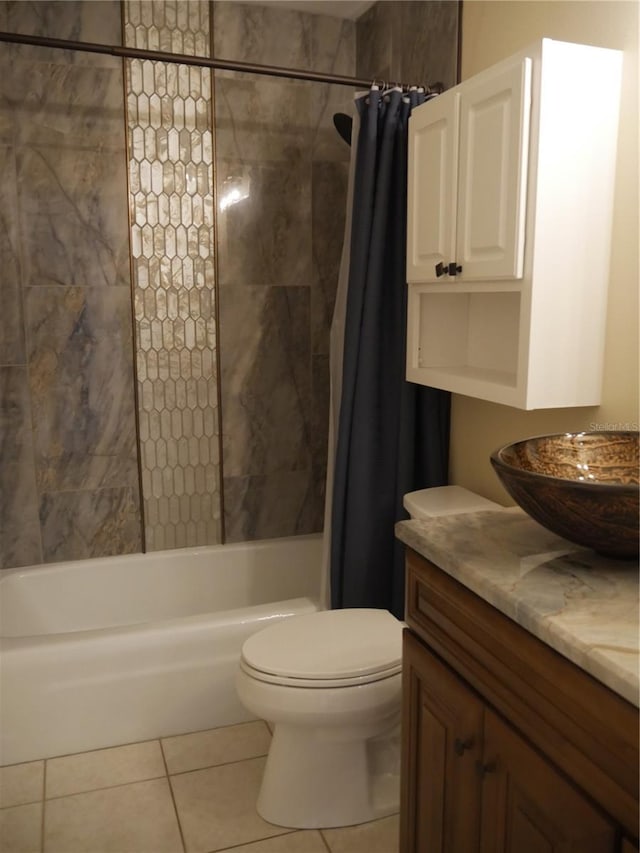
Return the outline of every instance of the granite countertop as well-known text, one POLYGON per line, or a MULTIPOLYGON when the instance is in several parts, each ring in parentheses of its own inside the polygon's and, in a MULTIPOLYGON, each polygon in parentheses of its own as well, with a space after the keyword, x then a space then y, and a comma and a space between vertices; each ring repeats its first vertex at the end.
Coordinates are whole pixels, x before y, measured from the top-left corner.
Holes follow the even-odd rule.
POLYGON ((623 561, 607 558, 573 544, 549 532, 517 507, 497 511, 486 511, 422 520, 401 521, 395 527, 397 538, 423 556, 544 642, 633 704, 639 706, 639 573, 637 561, 623 561))

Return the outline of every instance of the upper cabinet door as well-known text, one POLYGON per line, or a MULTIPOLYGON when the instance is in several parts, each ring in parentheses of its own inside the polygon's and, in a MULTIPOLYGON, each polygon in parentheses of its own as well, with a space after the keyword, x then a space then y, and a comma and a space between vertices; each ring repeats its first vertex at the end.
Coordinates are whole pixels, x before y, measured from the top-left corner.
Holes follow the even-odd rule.
POLYGON ((483 74, 460 87, 460 136, 456 263, 462 267, 461 277, 465 280, 514 279, 523 277, 526 191, 531 100, 531 58, 519 59, 510 64, 502 65, 493 72, 483 74))
POLYGON ((455 258, 455 203, 456 199, 460 93, 451 91, 444 93, 413 112, 410 123, 408 174, 408 226, 407 281, 437 281, 436 266, 449 264, 455 258))

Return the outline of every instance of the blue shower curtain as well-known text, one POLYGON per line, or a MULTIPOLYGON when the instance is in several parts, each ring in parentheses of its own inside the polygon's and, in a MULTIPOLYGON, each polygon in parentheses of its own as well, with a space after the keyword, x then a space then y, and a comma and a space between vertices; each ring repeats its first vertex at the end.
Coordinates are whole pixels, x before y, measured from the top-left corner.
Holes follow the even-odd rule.
POLYGON ((416 91, 405 95, 398 89, 384 92, 376 88, 355 100, 360 122, 355 155, 348 284, 346 303, 342 381, 331 508, 330 581, 332 608, 369 607, 388 609, 401 619, 404 614, 404 552, 394 535, 394 522, 407 516, 402 507, 402 495, 415 489, 446 484, 448 466, 450 393, 405 382, 406 320, 407 285, 406 278, 407 137, 409 113, 425 96, 416 91))

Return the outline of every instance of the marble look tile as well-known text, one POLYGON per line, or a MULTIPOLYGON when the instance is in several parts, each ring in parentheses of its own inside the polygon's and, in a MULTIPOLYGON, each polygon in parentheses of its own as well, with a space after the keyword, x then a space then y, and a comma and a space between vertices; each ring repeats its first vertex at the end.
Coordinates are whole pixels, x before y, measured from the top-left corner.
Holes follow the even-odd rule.
POLYGON ((315 273, 311 290, 311 329, 313 353, 329 353, 329 335, 333 314, 343 248, 349 164, 333 162, 314 162, 312 169, 312 225, 313 259, 315 273))
POLYGON ((215 108, 216 142, 219 187, 228 175, 229 167, 277 161, 297 163, 304 156, 308 157, 312 144, 314 129, 312 118, 309 84, 302 82, 230 72, 216 71, 215 108))
POLYGON ((312 16, 301 12, 249 3, 223 2, 217 0, 213 5, 213 55, 217 57, 292 68, 311 69, 315 58, 312 51, 312 16))
POLYGON ((42 557, 34 463, 33 444, 31 430, 32 417, 29 394, 27 368, 21 367, 0 367, 0 469, 2 480, 0 496, 0 569, 40 563, 42 557))
POLYGON ((42 830, 42 817, 43 803, 33 803, 32 804, 17 806, 0 810, 0 853, 40 853, 42 846, 41 842, 42 830))
POLYGON ((322 834, 328 845, 331 853, 398 853, 399 847, 399 819, 397 814, 377 821, 350 827, 322 830, 322 834))
POLYGON ((250 197, 228 207, 219 215, 219 282, 220 286, 239 285, 310 286, 313 272, 311 248, 311 178, 309 166, 303 163, 271 164, 248 168, 236 163, 219 163, 218 174, 219 198, 224 196, 225 189, 224 182, 228 176, 242 175, 248 185, 250 197))
POLYGON ((46 148, 68 147, 73 148, 116 149, 120 152, 119 166, 125 146, 125 129, 123 115, 123 78, 121 61, 113 59, 113 68, 80 66, 62 62, 36 63, 20 60, 7 64, 4 55, 0 67, 0 138, 8 138, 15 144, 41 145, 46 148), (10 121, 10 136, 3 126, 1 115, 6 115, 10 121))
MULTIPOLYGON (((49 0, 45 3, 40 0, 4 0, 1 11, 4 30, 71 40, 92 42, 110 45, 121 44, 120 0, 49 0)), ((24 59, 33 64, 40 62, 61 62, 92 66, 113 65, 114 57, 90 53, 38 47, 2 44, 3 55, 11 59, 24 59)))
POLYGON ((172 776, 171 783, 187 849, 191 853, 203 853, 282 834, 287 831, 268 823, 258 816, 255 806, 264 768, 265 758, 258 758, 172 776))
POLYGON ((340 86, 309 83, 311 89, 309 110, 313 131, 313 135, 311 143, 311 154, 314 161, 334 161, 348 164, 350 157, 350 150, 348 146, 336 131, 333 121, 334 114, 341 113, 352 115, 354 111, 354 96, 356 92, 353 88, 340 86))
POLYGON ((17 220, 17 195, 15 153, 12 147, 0 147, 0 271, 0 300, 3 308, 0 314, 0 365, 25 364, 25 351, 23 313, 17 220))
POLYGON ((311 440, 314 470, 321 472, 326 470, 329 415, 329 400, 330 388, 329 355, 313 355, 312 360, 312 417, 311 440))
POLYGON ((224 472, 228 476, 259 474, 308 468, 310 464, 310 397, 309 288, 226 287, 220 289, 221 362, 224 472))
POLYGON ((16 765, 0 767, 0 807, 2 808, 40 801, 43 797, 44 761, 35 761, 16 765))
POLYGON ((355 73, 356 25, 354 21, 321 14, 313 14, 310 21, 311 39, 310 55, 312 64, 310 69, 326 73, 351 76, 355 73))
POLYGON ((142 853, 182 853, 182 843, 167 779, 156 779, 46 801, 45 808, 44 849, 49 853, 142 853))
POLYGON ((356 77, 368 79, 369 77, 388 81, 392 75, 392 50, 393 16, 392 3, 379 0, 358 19, 356 25, 356 77))
POLYGON ((37 479, 40 492, 68 489, 92 489, 110 486, 135 486, 137 482, 136 450, 131 355, 131 321, 128 290, 124 288, 46 288, 27 288, 26 295, 26 311, 29 347, 29 378, 33 415, 37 479))
POLYGON ((24 247, 24 285, 77 285, 92 287, 130 285, 129 252, 125 165, 121 153, 82 149, 33 147, 18 151, 18 191, 24 247))
POLYGON ((392 74, 403 82, 426 83, 441 82, 447 90, 456 84, 458 41, 458 4, 449 0, 430 0, 426 2, 413 2, 407 0, 393 2, 392 74))
POLYGON ((310 468, 302 471, 285 472, 261 476, 224 478, 224 505, 226 542, 248 541, 266 538, 274 538, 320 532, 323 526, 323 496, 324 472, 319 473, 310 468))
POLYGON ((265 755, 268 751, 271 735, 265 723, 260 720, 246 723, 162 739, 162 746, 169 774, 174 774, 234 762, 265 755))
POLYGON ((327 15, 309 14, 302 11, 235 2, 213 2, 213 19, 214 53, 215 57, 339 74, 352 74, 353 52, 355 45, 355 27, 354 22, 327 15))
POLYGON ((111 488, 94 491, 71 491, 46 493, 42 495, 40 506, 44 562, 53 562, 140 552, 142 547, 139 502, 136 488, 111 488))
POLYGON ((165 767, 159 741, 155 740, 49 759, 47 763, 46 788, 46 798, 57 797, 161 777, 165 777, 165 767))
POLYGON ((381 0, 357 20, 357 75, 405 83, 427 83, 442 82, 448 88, 456 83, 458 15, 458 4, 444 0, 411 2, 407 0, 381 0))
MULTIPOLYGON (((269 78, 217 71, 216 120, 218 153, 220 158, 239 157, 247 159, 290 159, 292 147, 325 159, 344 159, 348 156, 333 127, 332 117, 335 112, 349 110, 353 99, 352 88, 269 78)), ((216 41, 215 55, 261 63, 267 63, 336 74, 353 75, 355 65, 355 22, 324 15, 311 15, 295 11, 224 2, 214 4, 214 37, 216 41)))

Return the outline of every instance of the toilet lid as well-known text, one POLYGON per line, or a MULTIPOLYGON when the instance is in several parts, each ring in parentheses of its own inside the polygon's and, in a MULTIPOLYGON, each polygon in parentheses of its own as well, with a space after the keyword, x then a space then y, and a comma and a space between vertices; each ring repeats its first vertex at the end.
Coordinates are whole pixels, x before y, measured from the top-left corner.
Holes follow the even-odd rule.
POLYGON ((242 658, 252 669, 278 676, 308 680, 321 680, 350 679, 356 677, 373 676, 381 672, 397 671, 401 668, 403 624, 386 610, 356 608, 316 612, 286 619, 249 637, 243 645, 242 658))

